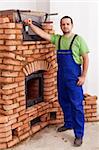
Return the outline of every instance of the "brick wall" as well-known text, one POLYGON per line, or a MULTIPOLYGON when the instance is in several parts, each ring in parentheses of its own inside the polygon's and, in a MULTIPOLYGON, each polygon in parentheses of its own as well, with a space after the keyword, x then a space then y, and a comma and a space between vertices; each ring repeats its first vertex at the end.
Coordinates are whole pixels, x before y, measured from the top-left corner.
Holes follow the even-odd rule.
MULTIPOLYGON (((53 45, 47 41, 35 41, 23 42, 22 28, 23 28, 22 24, 11 22, 8 17, 1 17, 0 20, 0 149, 3 149, 11 147, 16 144, 32 135, 46 126, 50 124, 54 124, 63 123, 63 114, 58 102, 57 97, 57 79, 56 81, 57 71, 56 54, 54 45, 53 45), (25 84, 25 77, 38 70, 44 70, 44 101, 38 104, 33 106, 26 109, 26 105, 25 84), (32 125, 31 124, 36 118, 39 120, 36 124, 32 125)), ((87 122, 92 121, 97 121, 97 106, 96 101, 97 97, 86 94, 85 97, 84 106, 85 114, 85 118, 87 122)), ((44 24, 43 27, 45 31, 49 33, 53 33, 53 29, 52 24, 44 24)))

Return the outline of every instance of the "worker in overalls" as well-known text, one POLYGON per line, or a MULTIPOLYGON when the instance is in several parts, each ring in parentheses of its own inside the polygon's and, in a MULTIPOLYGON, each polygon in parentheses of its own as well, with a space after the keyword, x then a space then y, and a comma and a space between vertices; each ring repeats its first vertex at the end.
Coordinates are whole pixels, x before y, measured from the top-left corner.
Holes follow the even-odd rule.
POLYGON ((51 35, 45 32, 41 29, 34 25, 32 23, 31 19, 26 19, 24 22, 30 26, 33 31, 34 32, 43 38, 51 42, 56 45, 57 53, 57 57, 58 69, 57 78, 58 98, 61 107, 63 111, 64 117, 64 125, 58 128, 57 131, 60 132, 72 129, 74 130, 75 137, 74 142, 74 146, 79 146, 82 144, 84 133, 84 118, 83 101, 84 97, 83 96, 83 92, 82 85, 84 84, 88 68, 88 61, 89 63, 88 57, 88 53, 89 51, 86 43, 82 37, 76 34, 72 33, 73 23, 73 22, 72 18, 68 16, 64 16, 60 21, 60 26, 63 33, 63 35, 53 34, 51 35), (82 71, 81 68, 81 64, 82 66, 82 71))

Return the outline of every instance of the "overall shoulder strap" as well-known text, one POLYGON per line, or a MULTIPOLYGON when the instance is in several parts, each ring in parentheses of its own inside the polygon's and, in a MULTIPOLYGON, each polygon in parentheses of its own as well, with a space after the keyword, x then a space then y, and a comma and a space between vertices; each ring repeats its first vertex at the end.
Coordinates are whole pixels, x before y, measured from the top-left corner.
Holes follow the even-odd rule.
POLYGON ((70 51, 72 49, 72 45, 74 41, 75 37, 76 39, 77 34, 75 34, 71 42, 69 49, 70 51))
POLYGON ((60 35, 58 42, 58 51, 60 49, 60 45, 61 37, 63 36, 60 35))

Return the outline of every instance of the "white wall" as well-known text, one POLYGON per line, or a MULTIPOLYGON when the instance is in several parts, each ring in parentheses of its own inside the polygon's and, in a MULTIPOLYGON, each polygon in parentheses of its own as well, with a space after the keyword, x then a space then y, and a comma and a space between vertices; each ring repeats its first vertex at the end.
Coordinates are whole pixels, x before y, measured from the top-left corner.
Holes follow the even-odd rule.
POLYGON ((36 0, 36 7, 37 11, 41 11, 49 13, 50 11, 50 0, 36 0))
POLYGON ((0 10, 13 9, 23 9, 37 11, 49 12, 50 8, 50 1, 48 0, 0 0, 0 10))
MULTIPOLYGON (((58 17, 54 18, 54 26, 56 33, 60 33, 60 24, 59 22, 62 16, 68 15, 72 17, 74 21, 74 32, 81 35, 86 41, 89 47, 90 51, 89 55, 90 61, 88 73, 85 85, 84 86, 84 91, 89 93, 93 95, 94 94, 98 96, 99 98, 99 78, 98 80, 99 72, 99 51, 98 38, 99 40, 98 31, 98 23, 99 19, 98 12, 98 2, 94 1, 78 1, 78 2, 74 0, 74 1, 63 0, 59 1, 55 0, 50 0, 51 4, 50 7, 50 11, 53 11, 58 12, 58 17), (98 57, 98 61, 97 59, 98 57)), ((99 103, 99 100, 98 101, 99 103)))
POLYGON ((32 10, 36 10, 36 0, 0 0, 0 10, 13 9, 24 9, 29 10, 27 9, 32 10))

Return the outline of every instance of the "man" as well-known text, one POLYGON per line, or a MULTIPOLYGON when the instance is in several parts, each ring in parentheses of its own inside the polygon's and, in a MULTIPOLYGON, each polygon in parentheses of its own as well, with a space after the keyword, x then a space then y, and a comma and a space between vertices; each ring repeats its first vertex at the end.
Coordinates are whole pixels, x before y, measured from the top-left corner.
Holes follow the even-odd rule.
POLYGON ((74 145, 75 146, 79 146, 82 144, 84 133, 84 120, 83 101, 83 92, 82 85, 84 84, 88 68, 88 61, 89 63, 88 56, 88 48, 84 40, 81 36, 80 36, 73 33, 72 34, 73 22, 72 18, 68 16, 64 16, 60 21, 60 26, 63 33, 63 35, 53 34, 51 35, 45 32, 41 29, 32 24, 32 23, 31 19, 27 19, 23 22, 30 26, 33 31, 34 32, 43 38, 51 42, 56 45, 57 53, 58 72, 57 75, 58 95, 59 102, 62 108, 64 115, 64 125, 56 130, 59 132, 65 131, 73 128, 75 136, 74 145), (81 64, 82 66, 82 71, 81 68, 81 64))

